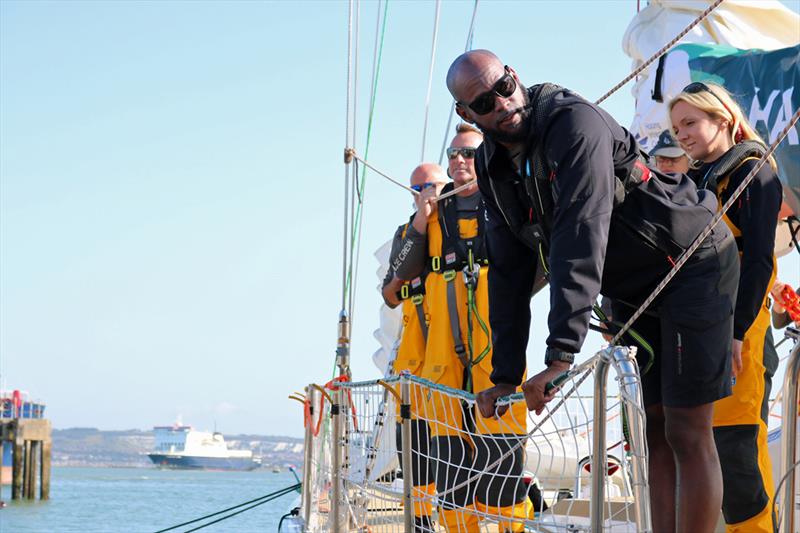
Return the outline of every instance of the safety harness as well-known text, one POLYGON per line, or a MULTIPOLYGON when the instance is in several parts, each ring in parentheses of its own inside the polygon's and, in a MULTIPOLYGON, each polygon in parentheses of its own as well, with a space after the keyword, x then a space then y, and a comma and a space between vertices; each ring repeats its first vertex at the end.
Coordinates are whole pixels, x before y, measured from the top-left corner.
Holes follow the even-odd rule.
POLYGON ((405 300, 410 299, 415 308, 421 331, 425 342, 427 342, 428 334, 428 321, 423 304, 425 295, 425 278, 428 273, 424 272, 410 281, 405 283, 401 287, 399 296, 401 300, 405 300))
MULTIPOLYGON (((722 195, 729 185, 730 176, 748 160, 756 161, 762 158, 766 152, 764 145, 754 140, 746 140, 736 144, 715 162, 703 178, 699 186, 706 188, 714 192, 721 203, 722 195)), ((733 232, 738 250, 742 252, 743 244, 741 230, 725 213, 724 218, 733 232)), ((748 194, 746 189, 744 198, 748 198, 748 194)))
MULTIPOLYGON (((485 241, 485 223, 486 217, 484 203, 479 201, 476 216, 478 228, 476 235, 470 238, 461 238, 457 202, 455 195, 442 200, 438 208, 438 217, 442 238, 441 255, 430 257, 430 271, 441 273, 446 284, 447 306, 455 353, 464 367, 464 390, 471 392, 472 381, 471 376, 471 368, 482 360, 491 350, 490 342, 476 358, 472 341, 472 315, 474 314, 479 324, 489 338, 490 334, 488 327, 477 311, 475 295, 480 275, 481 266, 489 265, 485 241), (462 273, 467 292, 467 346, 464 345, 459 316, 455 283, 459 269, 462 273)), ((449 183, 442 189, 442 195, 454 189, 454 183, 449 183)))
MULTIPOLYGON (((428 327, 429 317, 427 316, 423 305, 425 296, 425 282, 428 272, 427 265, 418 276, 407 282, 402 285, 397 296, 401 300, 406 300, 410 299, 415 308, 421 332, 426 343, 428 338, 428 327)), ((409 226, 412 222, 415 215, 412 215, 408 223, 404 226, 401 237, 405 238, 409 226)))

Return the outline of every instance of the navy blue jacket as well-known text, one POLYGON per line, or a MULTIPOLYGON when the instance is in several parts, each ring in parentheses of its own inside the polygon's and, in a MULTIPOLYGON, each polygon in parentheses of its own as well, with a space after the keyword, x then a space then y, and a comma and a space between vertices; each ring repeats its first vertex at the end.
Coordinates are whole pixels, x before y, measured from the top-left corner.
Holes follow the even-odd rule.
MULTIPOLYGON (((587 332, 592 305, 599 293, 634 305, 643 301, 671 267, 671 263, 694 239, 713 217, 717 206, 714 195, 700 190, 684 175, 664 175, 653 171, 652 178, 628 193, 623 203, 614 209, 615 178, 625 179, 639 156, 639 149, 634 137, 603 110, 574 93, 564 91, 558 95, 543 131, 529 133, 526 149, 542 142, 549 169, 556 173, 550 187, 554 202, 551 231, 549 237, 550 301, 548 346, 572 353, 579 352, 587 332), (641 233, 651 236, 643 240, 641 233)), ((525 368, 525 353, 530 325, 530 299, 537 272, 537 255, 512 232, 494 197, 490 181, 510 180, 519 183, 521 179, 506 148, 487 137, 475 160, 479 186, 487 208, 487 243, 490 265, 489 281, 490 319, 493 335, 493 372, 491 378, 494 383, 520 384, 525 368)), ((521 209, 530 217, 534 212, 521 201, 514 209, 521 209)))

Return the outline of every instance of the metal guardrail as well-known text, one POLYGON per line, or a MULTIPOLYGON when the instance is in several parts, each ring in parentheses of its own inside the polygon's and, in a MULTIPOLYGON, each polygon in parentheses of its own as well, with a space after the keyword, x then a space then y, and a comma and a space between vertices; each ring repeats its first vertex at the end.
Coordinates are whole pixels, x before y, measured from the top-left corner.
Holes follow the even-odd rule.
POLYGON ((795 533, 796 480, 797 442, 798 402, 798 378, 800 374, 800 330, 792 328, 787 328, 786 335, 794 340, 795 345, 790 355, 785 373, 783 387, 783 400, 781 436, 782 442, 782 466, 781 470, 784 474, 783 496, 781 500, 781 533, 795 533))
POLYGON ((606 445, 606 391, 609 368, 613 365, 618 375, 621 395, 627 400, 622 403, 627 417, 630 435, 629 444, 631 451, 631 483, 634 495, 634 514, 637 530, 641 533, 648 533, 652 531, 647 474, 647 450, 644 429, 644 416, 640 382, 635 356, 636 348, 609 347, 601 352, 598 363, 594 370, 595 376, 594 388, 595 392, 593 424, 593 462, 595 466, 591 472, 591 489, 590 520, 592 531, 603 531, 605 494, 606 465, 608 461, 606 445))
MULTIPOLYGON (((369 507, 350 492, 357 483, 347 477, 350 464, 348 448, 354 435, 351 420, 355 422, 355 411, 351 414, 351 402, 358 405, 358 413, 365 406, 355 400, 372 386, 383 401, 381 407, 371 404, 380 419, 372 422, 378 430, 386 430, 385 424, 393 424, 394 410, 386 403, 391 383, 398 387, 391 393, 399 403, 401 451, 400 460, 402 472, 410 474, 413 470, 411 417, 412 387, 422 387, 429 390, 440 391, 464 401, 474 401, 474 395, 441 386, 415 376, 404 373, 392 378, 361 383, 339 382, 326 398, 331 402, 329 411, 323 407, 322 394, 313 384, 306 389, 307 401, 314 407, 305 432, 305 460, 301 514, 306 532, 323 530, 345 533, 360 521, 353 512, 355 507, 367 514, 369 507), (328 487, 330 508, 320 513, 317 509, 320 487, 328 487), (330 433, 315 435, 315 420, 330 415, 330 433), (320 470, 320 453, 325 454, 327 449, 330 462, 320 470), (379 393, 381 385, 387 390, 379 393)), ((609 478, 606 466, 609 459, 607 435, 608 414, 607 385, 609 369, 614 368, 628 430, 627 437, 629 452, 620 459, 626 486, 633 497, 627 521, 636 527, 637 532, 648 533, 652 531, 647 472, 647 446, 645 438, 645 418, 635 348, 609 347, 598 353, 598 363, 592 371, 594 380, 591 463, 601 467, 591 468, 591 500, 589 504, 589 521, 592 531, 602 532, 607 518, 606 484, 609 478)), ((403 475, 402 493, 395 493, 396 503, 402 502, 402 523, 404 531, 413 531, 415 496, 411 475, 403 475)), ((371 472, 374 455, 379 452, 379 441, 373 439, 364 442, 367 461, 364 471, 371 472)), ((525 400, 516 395, 508 400, 514 404, 525 400)), ((527 437, 534 435, 535 429, 527 437)), ((492 521, 492 517, 482 515, 492 521)))

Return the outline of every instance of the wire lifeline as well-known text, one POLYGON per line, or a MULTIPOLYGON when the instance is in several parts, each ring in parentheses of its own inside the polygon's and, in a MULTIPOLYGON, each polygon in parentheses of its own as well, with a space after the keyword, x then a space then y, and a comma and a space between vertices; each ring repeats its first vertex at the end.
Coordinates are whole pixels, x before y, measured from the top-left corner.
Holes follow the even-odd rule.
POLYGON ((424 162, 425 158, 425 150, 429 113, 432 86, 433 74, 435 63, 435 57, 437 46, 441 4, 441 0, 436 0, 434 26, 430 61, 428 79, 428 83, 426 96, 424 120, 423 126, 421 155, 420 162, 424 162))
POLYGON ((163 533, 210 518, 229 511, 257 502, 266 498, 271 498, 276 495, 283 495, 296 490, 300 487, 300 483, 296 484, 274 492, 222 510, 199 518, 156 531, 155 533, 163 533))
POLYGON ((725 0, 717 0, 674 38, 651 57, 606 93, 594 103, 598 105, 634 78, 662 55, 668 51, 673 47, 692 29, 701 22, 717 7, 725 0))

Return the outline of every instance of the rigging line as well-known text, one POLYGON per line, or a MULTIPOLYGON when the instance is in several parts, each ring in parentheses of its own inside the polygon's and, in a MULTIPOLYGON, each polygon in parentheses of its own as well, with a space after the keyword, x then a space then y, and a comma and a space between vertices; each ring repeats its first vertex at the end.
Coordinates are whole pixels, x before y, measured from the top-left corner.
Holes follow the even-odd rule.
MULTIPOLYGON (((386 24, 386 15, 388 7, 388 0, 384 12, 383 24, 379 42, 378 35, 381 17, 381 6, 379 1, 377 11, 373 60, 373 75, 371 80, 370 103, 365 154, 368 154, 371 142, 371 134, 374 121, 374 112, 377 95, 377 85, 382 55, 386 24), (377 48, 380 41, 380 49, 377 48)), ((365 198, 366 174, 366 169, 361 169, 361 180, 356 179, 359 202, 355 217, 356 223, 355 233, 351 237, 351 247, 355 241, 355 260, 351 266, 353 270, 352 291, 353 296, 357 291, 358 276, 360 261, 361 239, 364 216, 363 202, 365 198)), ((352 325, 355 302, 354 295, 350 305, 351 320, 352 325)))
MULTIPOLYGON (((420 193, 412 189, 406 185, 377 169, 362 158, 353 150, 351 154, 353 158, 382 177, 416 196, 420 196, 420 193)), ((448 192, 437 197, 437 201, 450 197, 474 185, 474 181, 470 181, 448 192)))
POLYGON ((662 55, 671 49, 682 38, 692 29, 701 22, 717 7, 725 0, 717 0, 672 40, 639 67, 632 72, 625 78, 595 102, 595 104, 599 104, 606 99, 645 69, 662 55))
MULTIPOLYGON (((348 235, 348 205, 349 187, 351 164, 345 164, 343 222, 343 246, 342 269, 342 287, 341 314, 345 313, 347 286, 347 273, 348 267, 347 263, 348 235)), ((352 59, 352 50, 353 0, 349 0, 348 15, 348 26, 346 88, 346 132, 345 147, 351 147, 350 129, 352 78, 351 79, 352 59)))
POLYGON ((286 490, 267 499, 261 501, 250 506, 215 520, 191 529, 185 531, 184 533, 191 533, 207 527, 233 517, 244 512, 276 499, 279 497, 289 494, 295 491, 302 484, 294 485, 291 490, 286 490))
MULTIPOLYGON (((354 167, 351 177, 352 177, 352 191, 350 197, 350 231, 351 239, 349 251, 348 278, 350 282, 347 285, 347 306, 348 314, 352 327, 353 282, 352 284, 354 251, 352 237, 355 231, 355 223, 356 200, 358 185, 357 177, 358 173, 354 167)), ((359 59, 360 23, 360 10, 361 4, 360 0, 355 0, 355 14, 354 48, 353 52, 354 62, 353 87, 353 131, 352 136, 353 142, 352 146, 355 146, 357 135, 358 87, 359 59)))
POLYGON ((398 186, 410 192, 414 195, 418 196, 420 193, 412 189, 408 186, 404 184, 384 173, 379 170, 370 164, 353 151, 352 157, 361 163, 366 167, 370 169, 379 175, 398 186))
MULTIPOLYGON (((355 262, 353 266, 353 279, 352 283, 353 287, 353 294, 355 294, 357 290, 358 276, 360 260, 361 241, 363 217, 359 216, 356 228, 356 234, 355 241, 356 247, 355 262)), ((355 299, 351 303, 351 325, 353 320, 352 316, 354 313, 355 299)), ((362 168, 362 174, 365 172, 362 168)))
MULTIPOLYGON (((372 83, 372 95, 367 130, 367 134, 365 152, 368 153, 371 143, 371 137, 376 99, 378 82, 381 68, 383 47, 387 21, 388 9, 388 0, 386 0, 383 15, 383 19, 380 37, 380 43, 377 55, 377 66, 373 65, 374 76, 372 83)), ((359 256, 360 258, 360 243, 361 229, 363 222, 363 215, 362 217, 364 195, 366 174, 366 170, 362 169, 359 189, 356 190, 359 198, 359 203, 354 216, 357 221, 356 225, 358 229, 357 233, 351 233, 350 247, 355 243, 359 243, 356 252, 356 268, 353 277, 357 279, 359 256)), ((350 274, 346 281, 348 291, 351 281, 350 274)), ((358 170, 355 167, 353 171, 357 174, 358 170)), ((348 153, 355 154, 354 149, 348 153)), ((377 14, 380 15, 380 8, 377 14)), ((377 33, 376 35, 376 45, 377 43, 377 33)), ((360 181, 356 178, 356 182, 360 181)))
MULTIPOLYGON (((452 124, 452 120, 455 113, 455 101, 450 110, 446 128, 445 129, 444 137, 438 162, 441 166, 444 159, 450 128, 452 124)), ((473 45, 475 23, 478 5, 479 0, 475 0, 472 15, 465 46, 465 52, 471 49, 473 45)))
POLYGON ((301 484, 298 483, 278 490, 271 493, 242 503, 205 516, 160 530, 154 533, 163 533, 194 523, 198 522, 241 507, 272 497, 278 494, 288 493, 298 488, 301 484))
POLYGON ((441 0, 436 0, 435 9, 435 17, 429 70, 427 90, 425 105, 425 111, 422 138, 421 158, 419 162, 424 162, 425 158, 425 148, 429 115, 432 84, 438 36, 441 6, 441 0))
POLYGON ((798 109, 761 159, 757 162, 752 170, 733 192, 729 198, 704 230, 698 236, 689 248, 679 257, 674 266, 644 302, 616 335, 610 341, 610 345, 616 345, 622 336, 641 315, 686 262, 712 231, 732 205, 739 197, 744 189, 753 179, 762 166, 766 163, 773 152, 800 118, 800 109, 798 109))

